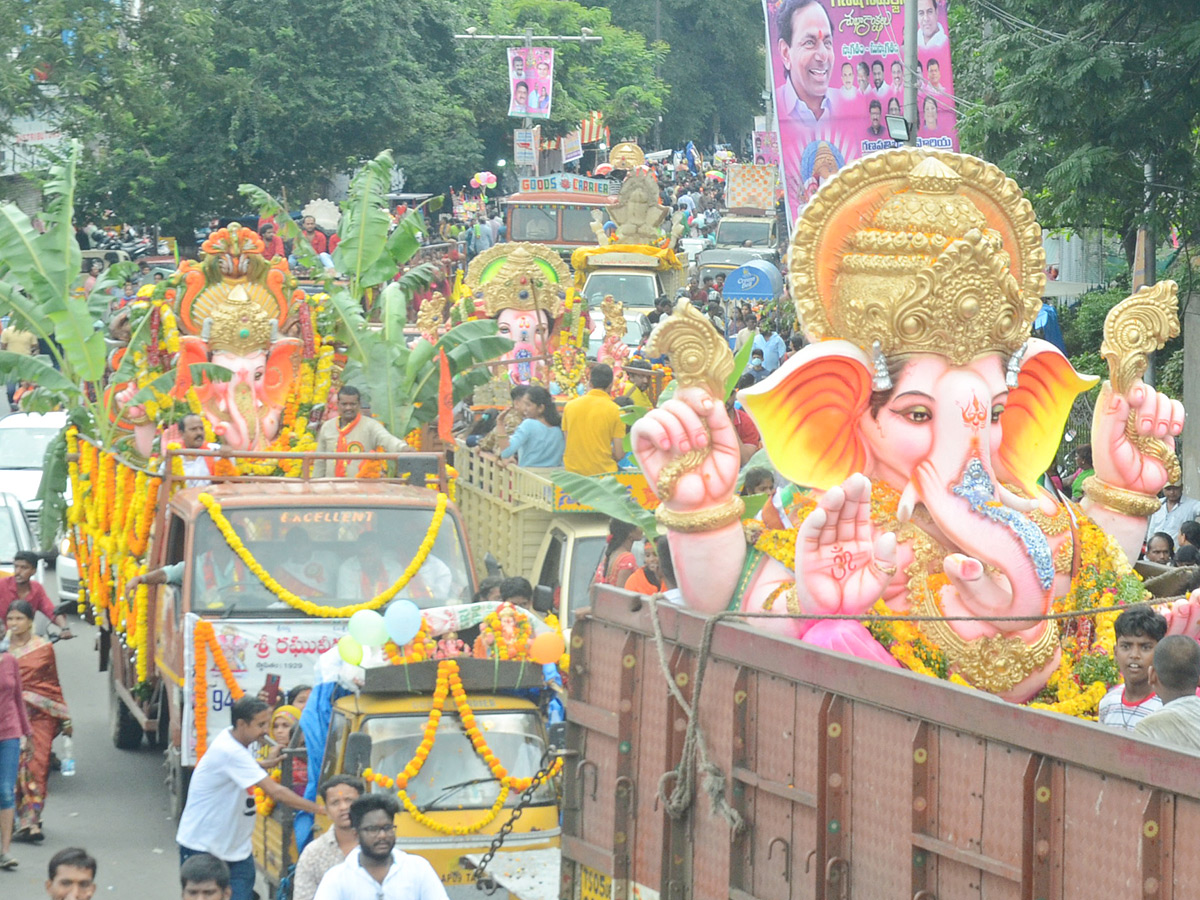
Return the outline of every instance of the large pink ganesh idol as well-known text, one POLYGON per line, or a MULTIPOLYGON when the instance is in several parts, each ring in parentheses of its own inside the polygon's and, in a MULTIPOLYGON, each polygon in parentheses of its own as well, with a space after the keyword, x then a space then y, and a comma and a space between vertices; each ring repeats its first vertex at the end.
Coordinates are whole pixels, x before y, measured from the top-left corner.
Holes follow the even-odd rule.
MULTIPOLYGON (((668 530, 678 580, 687 605, 705 612, 727 610, 862 615, 877 611, 972 617, 1013 617, 1008 621, 923 622, 923 638, 943 655, 948 670, 976 686, 1013 700, 1028 700, 1044 688, 1061 659, 1061 625, 1042 617, 1077 594, 1082 567, 1130 571, 1160 488, 1179 474, 1173 444, 1183 425, 1183 408, 1140 381, 1148 346, 1105 345, 1115 376, 1101 388, 1092 434, 1095 471, 1081 508, 1042 490, 1037 480, 1053 461, 1072 402, 1096 380, 1077 374, 1056 347, 1030 337, 1045 281, 1040 228, 1017 186, 995 167, 967 155, 904 149, 875 154, 843 169, 807 204, 796 229, 790 256, 791 291, 810 344, 766 380, 740 394, 779 473, 810 491, 786 512, 794 528, 748 539, 735 489, 740 444, 712 378, 683 379, 677 396, 633 427, 633 451, 662 500, 657 517, 668 530)), ((866 626, 852 619, 753 620, 817 645, 895 666, 896 659, 866 626)), ((1114 313, 1136 320, 1125 336, 1166 330, 1174 318, 1173 285, 1126 300, 1114 313)), ((670 348, 673 366, 687 354, 690 309, 681 308, 654 334, 649 352, 670 348)), ((1171 632, 1195 634, 1200 623, 1196 602, 1183 600, 1167 609, 1171 632)))
POLYGON ((211 363, 228 369, 233 375, 227 382, 204 381, 194 386, 203 411, 222 443, 236 450, 265 449, 279 432, 281 415, 296 378, 303 344, 298 338, 280 336, 292 302, 299 299, 295 283, 282 259, 269 262, 263 258, 264 243, 256 233, 233 224, 212 234, 201 247, 206 256, 201 264, 185 263, 178 274, 182 281, 178 321, 185 334, 180 341, 176 395, 183 398, 192 384, 188 366, 197 363, 211 363))
POLYGON ((546 246, 516 242, 500 244, 476 256, 471 262, 464 283, 472 292, 485 315, 496 318, 499 336, 513 340, 514 346, 504 357, 512 384, 549 384, 550 356, 557 348, 556 326, 565 311, 566 289, 570 282, 569 270, 554 251, 546 246))

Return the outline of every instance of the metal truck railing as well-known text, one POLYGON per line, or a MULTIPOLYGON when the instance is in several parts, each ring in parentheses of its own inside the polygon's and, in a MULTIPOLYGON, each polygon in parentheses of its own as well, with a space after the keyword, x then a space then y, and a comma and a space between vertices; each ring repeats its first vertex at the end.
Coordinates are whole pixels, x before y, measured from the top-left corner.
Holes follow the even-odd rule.
MULTIPOLYGON (((595 587, 593 609, 577 619, 572 636, 563 825, 564 896, 625 898, 647 887, 666 900, 771 900, 853 898, 916 900, 975 898, 1188 898, 1200 896, 1200 855, 1194 851, 1200 827, 1200 757, 1158 748, 1127 733, 1007 703, 990 695, 797 643, 740 623, 721 622, 713 630, 694 729, 689 730, 689 711, 668 690, 647 598, 595 587), (676 768, 686 751, 703 748, 710 764, 676 768)), ((693 705, 705 617, 665 603, 657 606, 666 669, 684 704, 693 705)))

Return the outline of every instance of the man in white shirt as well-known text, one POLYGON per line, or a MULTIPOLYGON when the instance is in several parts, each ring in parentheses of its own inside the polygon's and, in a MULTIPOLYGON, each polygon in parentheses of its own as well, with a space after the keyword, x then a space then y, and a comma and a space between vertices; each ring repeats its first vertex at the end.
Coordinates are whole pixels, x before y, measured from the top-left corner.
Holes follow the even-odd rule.
MULTIPOLYGON (((184 449, 195 450, 209 449, 214 450, 220 449, 220 444, 206 444, 204 420, 199 414, 189 413, 180 420, 179 427, 181 445, 184 449)), ((181 457, 183 474, 187 477, 186 487, 205 487, 211 484, 211 477, 214 473, 215 459, 209 456, 203 457, 181 457)))
POLYGON ((790 118, 811 125, 829 121, 834 115, 833 99, 828 92, 834 56, 830 18, 819 0, 785 0, 777 16, 779 38, 778 49, 787 77, 778 92, 781 118, 790 118))
POLYGON ((1163 489, 1164 499, 1161 506, 1150 517, 1147 523, 1146 539, 1158 532, 1162 532, 1174 538, 1180 531, 1183 522, 1197 519, 1200 515, 1200 502, 1193 498, 1184 496, 1182 484, 1168 484, 1163 489))
POLYGON ((947 35, 937 20, 937 0, 917 0, 918 34, 918 47, 924 49, 933 49, 947 46, 947 35))
POLYGON ((1169 635, 1156 645, 1150 670, 1150 683, 1163 702, 1162 708, 1145 716, 1133 726, 1135 734, 1156 743, 1160 746, 1200 756, 1200 697, 1196 696, 1200 683, 1200 646, 1195 639, 1182 635, 1169 635))
POLYGON ((234 702, 231 711, 232 726, 215 736, 194 771, 176 837, 180 850, 180 863, 200 853, 208 853, 228 863, 231 879, 231 900, 252 900, 255 875, 252 842, 256 811, 253 789, 257 786, 278 803, 316 814, 318 806, 271 779, 255 759, 248 747, 264 738, 268 730, 270 711, 268 705, 256 697, 247 695, 234 702))
MULTIPOLYGON (((385 551, 383 537, 375 532, 365 532, 358 540, 355 555, 340 565, 337 578, 337 596, 339 600, 359 602, 367 601, 389 589, 403 574, 406 567, 385 551)), ((431 553, 398 596, 413 600, 422 606, 432 605, 421 601, 436 600, 450 601, 454 589, 452 572, 446 564, 431 553)), ((423 530, 419 536, 402 532, 393 536, 396 545, 414 555, 424 535, 423 530)))
POLYGON ((348 854, 345 861, 327 871, 317 890, 315 900, 448 900, 448 895, 433 866, 423 857, 409 854, 395 848, 395 819, 400 807, 392 796, 385 794, 368 794, 354 801, 350 809, 351 826, 358 835, 359 846, 348 854))

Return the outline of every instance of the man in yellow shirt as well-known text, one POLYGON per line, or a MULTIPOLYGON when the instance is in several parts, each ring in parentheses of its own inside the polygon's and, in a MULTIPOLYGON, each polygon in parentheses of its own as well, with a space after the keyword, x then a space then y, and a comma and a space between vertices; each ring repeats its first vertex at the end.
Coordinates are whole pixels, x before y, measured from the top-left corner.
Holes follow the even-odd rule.
POLYGON ((630 367, 626 367, 625 371, 630 380, 623 396, 630 397, 635 405, 648 409, 653 408, 653 404, 650 400, 649 393, 652 377, 651 371, 630 367))
POLYGON ((591 388, 588 393, 567 403, 563 410, 562 425, 566 443, 562 465, 569 471, 584 475, 597 475, 617 472, 617 463, 625 454, 623 443, 625 427, 620 417, 620 409, 609 394, 613 379, 612 367, 604 364, 597 364, 592 367, 589 380, 591 388))

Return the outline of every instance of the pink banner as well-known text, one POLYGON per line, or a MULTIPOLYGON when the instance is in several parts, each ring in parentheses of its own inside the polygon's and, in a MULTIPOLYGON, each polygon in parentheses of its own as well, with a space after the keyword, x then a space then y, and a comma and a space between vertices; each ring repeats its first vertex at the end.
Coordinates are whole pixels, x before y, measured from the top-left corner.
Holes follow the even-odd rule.
POLYGON ((554 49, 545 47, 508 48, 508 60, 510 84, 510 104, 508 112, 509 116, 548 119, 550 115, 553 87, 554 49))
MULTIPOLYGON (((872 3, 864 0, 764 0, 768 51, 770 55, 785 193, 790 222, 825 181, 842 166, 867 154, 896 146, 887 134, 886 115, 903 116, 904 89, 903 54, 904 15, 903 2, 872 3)), ((958 143, 945 0, 918 0, 918 145, 958 150, 958 143)))
POLYGON ((754 161, 756 165, 779 165, 779 154, 778 135, 772 131, 757 131, 753 133, 754 161))

